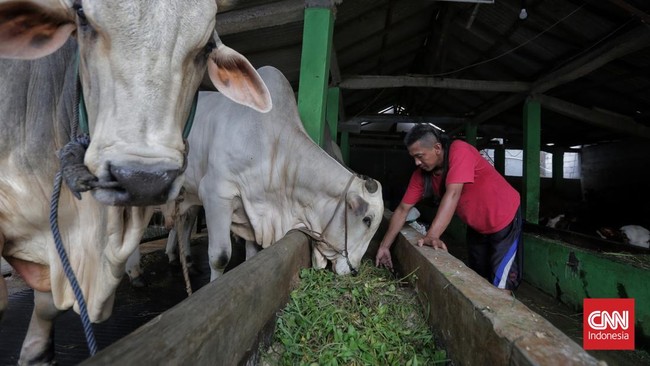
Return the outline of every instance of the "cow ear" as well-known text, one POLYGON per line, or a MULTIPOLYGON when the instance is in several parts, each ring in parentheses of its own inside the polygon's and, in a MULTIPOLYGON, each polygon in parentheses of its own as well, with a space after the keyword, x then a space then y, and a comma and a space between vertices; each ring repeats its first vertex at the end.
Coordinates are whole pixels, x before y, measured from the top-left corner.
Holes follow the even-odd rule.
POLYGON ((59 49, 67 40, 76 27, 74 19, 34 3, 13 1, 0 5, 0 57, 16 59, 35 59, 49 55, 59 49))
POLYGON ((263 113, 270 111, 272 106, 270 94, 266 86, 260 76, 247 59, 236 51, 222 44, 218 44, 212 51, 209 57, 208 68, 208 74, 216 89, 230 99, 240 104, 245 105, 263 113))

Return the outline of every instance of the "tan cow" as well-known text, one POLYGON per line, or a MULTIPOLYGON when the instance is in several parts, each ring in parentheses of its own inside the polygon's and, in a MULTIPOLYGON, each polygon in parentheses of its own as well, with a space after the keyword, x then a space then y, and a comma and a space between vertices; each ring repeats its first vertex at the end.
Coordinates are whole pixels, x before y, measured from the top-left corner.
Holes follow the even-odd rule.
MULTIPOLYGON (((120 1, 119 0, 0 1, 0 59, 0 98, 0 253, 25 279, 35 292, 35 307, 20 357, 20 364, 53 363, 52 321, 60 311, 78 307, 57 255, 48 223, 49 207, 55 173, 59 168, 57 153, 70 139, 76 113, 77 83, 82 87, 89 122, 90 142, 85 155, 81 154, 79 168, 66 178, 74 191, 63 189, 60 200, 59 225, 65 247, 85 297, 91 322, 100 322, 111 314, 115 288, 124 274, 125 261, 138 244, 152 212, 148 205, 158 205, 176 197, 182 184, 187 150, 182 134, 197 89, 206 71, 215 85, 224 95, 259 111, 270 111, 271 103, 266 87, 248 61, 241 55, 221 43, 214 30, 217 5, 214 0, 120 1)), ((7 305, 6 285, 0 277, 0 315, 7 305)))

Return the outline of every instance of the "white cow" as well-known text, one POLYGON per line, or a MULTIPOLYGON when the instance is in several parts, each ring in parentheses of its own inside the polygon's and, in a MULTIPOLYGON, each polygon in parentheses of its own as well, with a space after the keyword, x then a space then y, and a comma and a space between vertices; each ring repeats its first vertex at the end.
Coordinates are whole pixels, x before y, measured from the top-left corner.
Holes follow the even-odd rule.
POLYGON ((237 105, 215 92, 200 92, 195 123, 189 137, 190 149, 182 199, 178 205, 180 219, 176 220, 176 231, 183 234, 180 240, 187 240, 190 231, 184 221, 190 208, 204 205, 209 241, 209 260, 212 281, 220 275, 230 260, 231 252, 230 231, 241 238, 267 247, 283 237, 290 229, 303 228, 311 230, 317 238, 322 235, 323 241, 315 243, 312 260, 314 267, 323 268, 330 259, 334 271, 339 274, 355 272, 382 218, 383 204, 380 184, 373 179, 357 176, 330 156, 311 140, 307 134, 299 117, 293 90, 284 76, 276 68, 264 67, 257 70, 269 89, 274 107, 271 112, 264 114, 237 105))
POLYGON ((637 246, 645 248, 650 248, 650 231, 642 226, 636 225, 625 225, 620 228, 620 230, 626 238, 628 243, 631 245, 637 246))
MULTIPOLYGON (((91 141, 85 154, 76 150, 71 156, 78 160, 65 179, 74 191, 63 189, 60 200, 59 226, 64 244, 84 295, 91 322, 104 321, 111 313, 115 289, 123 275, 126 259, 135 249, 153 212, 147 205, 160 204, 174 198, 182 185, 186 151, 182 133, 195 93, 206 70, 214 83, 225 95, 261 111, 270 110, 271 102, 266 87, 246 59, 220 42, 214 30, 217 5, 214 0, 121 1, 37 0, 0 2, 0 57, 16 60, 0 60, 0 249, 3 256, 34 290, 35 306, 20 357, 20 364, 53 363, 52 321, 59 312, 70 308, 79 309, 56 252, 48 221, 49 205, 54 177, 60 165, 56 153, 69 141, 76 109, 77 55, 79 59, 79 76, 89 120, 91 141)), ((4 279, 0 278, 0 316, 7 305, 7 291, 4 279)))
POLYGON ((643 226, 635 225, 626 225, 617 229, 610 227, 604 227, 600 228, 595 232, 602 238, 644 248, 650 248, 650 231, 643 226))

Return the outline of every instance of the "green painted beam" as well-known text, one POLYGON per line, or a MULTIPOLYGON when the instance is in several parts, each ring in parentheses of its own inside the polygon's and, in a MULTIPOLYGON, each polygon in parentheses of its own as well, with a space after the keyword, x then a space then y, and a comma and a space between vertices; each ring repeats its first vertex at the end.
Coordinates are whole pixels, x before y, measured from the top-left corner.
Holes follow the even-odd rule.
POLYGON ((539 223, 539 217, 540 179, 540 149, 541 117, 541 109, 539 101, 528 99, 524 105, 523 117, 524 145, 523 180, 523 185, 522 189, 523 197, 524 219, 531 223, 539 223))
POLYGON ((308 133, 317 144, 322 146, 324 131, 326 111, 327 88, 329 79, 329 71, 334 19, 332 8, 326 7, 313 6, 305 9, 301 62, 298 96, 298 105, 299 113, 308 133))
POLYGON ((349 133, 347 132, 342 132, 341 135, 341 140, 340 147, 343 159, 345 164, 349 166, 350 164, 350 154, 349 137, 349 133))
POLYGON ((327 98, 327 102, 326 119, 330 130, 330 134, 334 142, 338 144, 337 138, 338 128, 339 105, 340 93, 340 89, 337 87, 332 87, 328 89, 327 98))

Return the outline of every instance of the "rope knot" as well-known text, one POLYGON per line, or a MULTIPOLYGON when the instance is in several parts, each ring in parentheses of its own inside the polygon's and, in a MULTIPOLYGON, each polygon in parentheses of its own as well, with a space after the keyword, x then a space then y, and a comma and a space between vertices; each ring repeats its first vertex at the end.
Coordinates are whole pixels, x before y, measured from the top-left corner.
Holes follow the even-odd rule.
POLYGON ((90 143, 90 137, 86 133, 75 137, 60 150, 59 154, 62 176, 66 184, 75 197, 80 200, 81 198, 80 192, 88 191, 93 188, 92 183, 98 180, 88 169, 84 164, 84 159, 85 153, 90 143))

